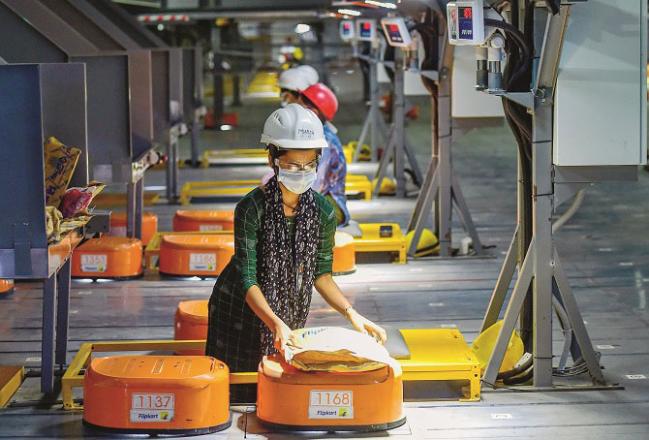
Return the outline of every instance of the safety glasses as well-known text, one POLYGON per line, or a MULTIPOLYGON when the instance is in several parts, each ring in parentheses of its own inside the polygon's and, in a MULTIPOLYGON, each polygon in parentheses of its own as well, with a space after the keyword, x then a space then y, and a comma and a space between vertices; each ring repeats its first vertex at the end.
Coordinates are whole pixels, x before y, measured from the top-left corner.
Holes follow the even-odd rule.
POLYGON ((305 171, 309 172, 317 169, 318 164, 319 160, 317 159, 307 163, 284 162, 279 159, 275 159, 275 165, 280 167, 285 170, 294 172, 305 171))

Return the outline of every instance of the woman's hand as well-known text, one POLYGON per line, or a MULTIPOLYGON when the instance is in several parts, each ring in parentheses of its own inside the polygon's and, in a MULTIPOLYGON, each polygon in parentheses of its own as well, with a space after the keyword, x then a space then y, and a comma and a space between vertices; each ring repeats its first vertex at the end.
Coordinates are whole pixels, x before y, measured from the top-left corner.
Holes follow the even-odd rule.
POLYGON ((374 323, 356 312, 353 308, 348 308, 346 311, 346 317, 354 328, 356 330, 362 333, 370 335, 380 343, 383 344, 387 341, 387 335, 384 329, 374 323))
POLYGON ((291 330, 282 320, 278 318, 275 322, 273 326, 272 330, 274 337, 274 345, 277 350, 283 353, 287 345, 290 345, 294 347, 299 347, 298 343, 295 338, 291 330))

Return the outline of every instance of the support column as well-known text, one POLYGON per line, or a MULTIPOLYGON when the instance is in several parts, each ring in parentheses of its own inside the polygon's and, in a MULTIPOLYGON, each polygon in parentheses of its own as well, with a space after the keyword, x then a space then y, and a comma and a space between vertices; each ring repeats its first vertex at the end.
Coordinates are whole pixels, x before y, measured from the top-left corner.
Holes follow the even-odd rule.
POLYGON ((56 336, 56 363, 62 371, 67 363, 67 348, 69 324, 70 295, 71 277, 71 258, 69 258, 56 275, 57 279, 57 299, 56 336))
POLYGON ((552 174, 552 142, 553 132, 552 128, 553 112, 552 105, 540 102, 536 107, 533 115, 532 154, 533 206, 533 234, 535 238, 533 300, 534 333, 533 338, 534 372, 534 386, 539 387, 547 387, 552 386, 552 304, 553 250, 551 225, 553 193, 552 174))
POLYGON ((56 326, 56 308, 57 286, 57 275, 53 274, 51 277, 44 281, 43 291, 42 316, 42 332, 41 355, 41 391, 44 393, 52 393, 54 388, 54 362, 55 346, 54 346, 56 326))
POLYGON ((440 77, 438 85, 437 113, 437 141, 435 145, 437 149, 436 154, 438 167, 437 168, 439 187, 435 207, 435 218, 436 232, 440 245, 440 256, 445 257, 452 254, 452 171, 451 152, 452 130, 451 87, 451 81, 450 70, 443 68, 440 77))
POLYGON ((396 182, 396 197, 404 197, 406 190, 406 184, 404 172, 405 146, 406 141, 405 132, 405 104, 403 59, 396 56, 394 70, 394 87, 393 120, 394 133, 393 166, 393 171, 396 182))

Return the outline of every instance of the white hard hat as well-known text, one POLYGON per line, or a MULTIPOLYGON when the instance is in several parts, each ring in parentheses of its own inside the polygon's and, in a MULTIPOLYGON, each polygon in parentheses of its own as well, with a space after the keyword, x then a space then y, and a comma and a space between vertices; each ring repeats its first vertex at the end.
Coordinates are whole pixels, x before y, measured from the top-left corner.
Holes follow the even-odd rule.
POLYGON ((299 70, 296 68, 292 68, 282 72, 279 77, 278 84, 281 89, 285 89, 297 92, 301 92, 307 88, 311 85, 303 71, 299 70))
POLYGON ((301 65, 297 67, 296 68, 296 69, 302 72, 305 76, 309 84, 309 86, 313 85, 319 82, 319 75, 315 68, 309 65, 301 65))
POLYGON ((328 144, 324 136, 323 126, 319 118, 311 110, 307 109, 296 103, 292 103, 283 108, 274 111, 266 120, 260 142, 267 145, 271 144, 281 149, 316 149, 327 148, 328 144))

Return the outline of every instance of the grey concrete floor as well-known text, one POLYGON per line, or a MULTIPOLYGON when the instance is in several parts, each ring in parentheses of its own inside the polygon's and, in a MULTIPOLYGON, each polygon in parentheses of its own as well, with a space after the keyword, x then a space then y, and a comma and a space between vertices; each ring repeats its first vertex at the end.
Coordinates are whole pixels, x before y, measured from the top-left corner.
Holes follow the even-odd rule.
MULTIPOLYGON (((435 401, 406 403, 407 425, 392 432, 375 434, 376 438, 390 437, 420 439, 492 438, 649 439, 649 379, 630 379, 628 375, 649 375, 649 316, 646 291, 649 285, 649 259, 647 229, 649 217, 649 176, 643 170, 637 183, 601 184, 588 189, 582 209, 556 234, 557 244, 594 345, 599 346, 607 380, 622 385, 624 390, 545 392, 518 392, 511 390, 483 390, 482 402, 435 401)), ((496 246, 491 251, 495 258, 451 261, 433 260, 410 261, 406 266, 387 264, 359 265, 357 273, 336 278, 343 290, 361 313, 382 324, 401 327, 458 326, 469 342, 475 337, 515 223, 515 151, 512 138, 505 126, 492 126, 457 133, 453 150, 455 167, 483 243, 496 246)), ((98 340, 172 338, 174 311, 179 300, 209 297, 213 281, 169 281, 150 276, 136 281, 87 284, 75 282, 72 290, 69 355, 71 359, 81 342, 98 340)), ((91 438, 95 434, 82 428, 81 414, 62 412, 61 404, 38 406, 33 402, 40 397, 37 378, 28 378, 15 398, 17 404, 0 412, 0 438, 91 438)), ((37 366, 40 349, 41 292, 38 285, 19 283, 14 294, 0 300, 0 363, 37 366)), ((263 119, 272 109, 270 105, 248 106, 238 109, 242 126, 228 133, 204 132, 201 148, 256 146, 263 119)), ((396 220, 404 226, 414 205, 414 199, 383 198, 369 202, 350 201, 351 214, 360 221, 396 220)), ((182 169, 181 181, 191 180, 260 177, 264 168, 239 168, 182 169)), ((426 101, 420 100, 423 112, 420 120, 409 124, 408 133, 425 170, 431 145, 426 101)), ((359 132, 364 112, 360 103, 343 103, 338 123, 343 143, 359 132)), ((308 324, 344 324, 319 297, 315 296, 308 324)), ((319 438, 327 435, 271 433, 248 416, 248 438, 319 438)), ((207 438, 243 439, 243 417, 236 412, 233 428, 207 438)), ((151 208, 160 216, 160 230, 169 230, 176 206, 160 205, 151 208)), ((164 182, 163 172, 150 172, 145 184, 154 189, 164 182)), ((352 171, 372 175, 371 166, 352 166, 352 171)), ((234 203, 193 205, 197 207, 231 207, 234 203)), ((562 341, 560 332, 555 328, 554 341, 558 349, 562 341)), ((350 435, 346 438, 365 438, 369 436, 350 435)), ((183 156, 188 153, 183 140, 183 156)), ((583 377, 573 383, 583 384, 583 377)))

